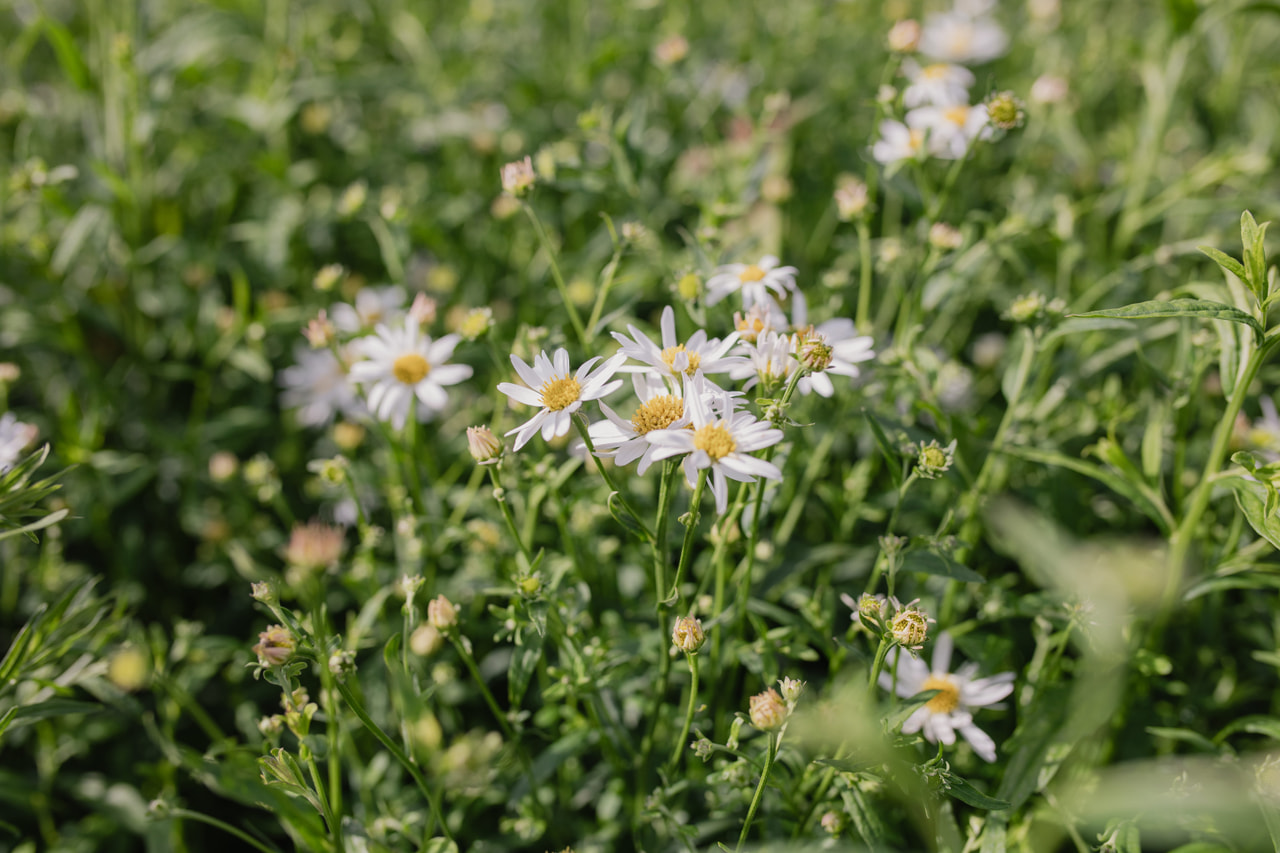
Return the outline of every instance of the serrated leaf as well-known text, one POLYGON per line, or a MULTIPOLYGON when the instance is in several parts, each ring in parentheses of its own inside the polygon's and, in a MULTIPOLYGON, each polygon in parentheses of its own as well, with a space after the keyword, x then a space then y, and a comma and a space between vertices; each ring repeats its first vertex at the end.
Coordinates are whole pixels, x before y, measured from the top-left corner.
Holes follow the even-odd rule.
POLYGON ((921 549, 908 552, 904 557, 900 570, 947 578, 968 583, 985 583, 986 579, 968 567, 945 555, 929 549, 921 549))
POLYGON ((1248 274, 1243 264, 1229 255, 1215 248, 1207 246, 1198 246, 1198 250, 1213 260, 1224 270, 1230 273, 1243 282, 1248 283, 1248 274))
POLYGON ((987 810, 1004 810, 1010 808, 1010 803, 984 794, 964 779, 947 770, 943 770, 942 775, 945 782, 945 792, 952 797, 976 808, 987 810))
POLYGON ((1223 320, 1249 326, 1261 338, 1265 330, 1253 316, 1239 309, 1221 303, 1195 299, 1174 299, 1166 301, 1148 301, 1111 309, 1103 309, 1071 315, 1077 317, 1101 317, 1125 319, 1148 319, 1186 317, 1213 320, 1223 320))

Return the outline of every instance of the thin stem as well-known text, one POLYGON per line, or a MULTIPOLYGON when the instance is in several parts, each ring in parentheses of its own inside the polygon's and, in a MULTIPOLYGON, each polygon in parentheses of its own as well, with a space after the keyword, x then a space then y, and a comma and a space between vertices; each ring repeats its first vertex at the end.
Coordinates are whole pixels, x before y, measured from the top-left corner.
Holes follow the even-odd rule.
POLYGON ((699 672, 698 667, 698 659, 696 654, 686 655, 691 675, 689 698, 685 718, 680 736, 676 740, 671 758, 668 763, 669 769, 675 769, 683 752, 684 752, 691 727, 696 705, 699 672))
POLYGON ((869 687, 873 690, 877 686, 879 676, 882 671, 888 652, 894 645, 894 641, 889 636, 883 636, 877 649, 876 655, 869 676, 869 687))
POLYGON ((612 494, 617 496, 618 502, 626 513, 632 518, 643 538, 651 542, 655 537, 616 486, 608 470, 597 455, 584 418, 574 417, 573 422, 585 444, 589 455, 593 460, 598 470, 612 494))
POLYGON ((567 287, 558 265, 555 252, 538 216, 530 204, 522 201, 521 206, 533 225, 537 237, 547 256, 552 275, 580 344, 585 348, 588 344, 588 338, 582 322, 570 298, 567 287))
POLYGON ((460 638, 454 633, 450 633, 450 639, 467 667, 508 741, 516 743, 518 739, 505 714, 500 708, 480 673, 473 657, 460 638))
POLYGON ((216 818, 184 808, 170 808, 168 811, 170 816, 198 821, 219 829, 235 837, 263 853, 280 853, 279 847, 269 846, 240 829, 216 818))
POLYGON ((694 489, 689 511, 674 583, 668 596, 662 603, 674 603, 678 601, 680 587, 692 553, 692 546, 700 517, 699 506, 706 481, 709 473, 709 469, 704 469, 699 472, 699 477, 694 489))
POLYGON ((769 743, 764 767, 739 838, 735 849, 735 853, 741 850, 749 832, 749 830, 763 797, 763 793, 781 740, 781 731, 776 736, 772 732, 768 733, 769 743))
POLYGON ((489 474, 494 487, 494 498, 499 505, 511 535, 525 559, 527 568, 532 565, 533 557, 520 532, 508 502, 505 497, 505 492, 500 481, 496 465, 489 465, 489 474))
POLYGON ((606 300, 609 291, 613 285, 620 260, 627 246, 626 241, 620 241, 615 249, 613 256, 605 268, 605 279, 600 288, 587 323, 587 332, 590 339, 594 340, 596 327, 599 322, 606 300))
POLYGON ((871 332, 870 310, 873 270, 870 230, 868 224, 864 218, 859 220, 857 227, 860 261, 859 284, 855 323, 859 332, 865 334, 871 332))
POLYGON ((340 822, 332 810, 326 793, 326 789, 313 753, 304 744, 301 749, 306 764, 321 808, 322 814, 332 836, 335 850, 340 851, 344 850, 340 822))

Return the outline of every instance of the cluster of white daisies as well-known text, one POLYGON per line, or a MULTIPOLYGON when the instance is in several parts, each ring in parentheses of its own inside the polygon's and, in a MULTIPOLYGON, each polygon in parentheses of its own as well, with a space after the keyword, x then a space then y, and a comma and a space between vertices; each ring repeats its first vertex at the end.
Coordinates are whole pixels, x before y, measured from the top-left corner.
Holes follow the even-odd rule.
POLYGON ((337 415, 357 421, 371 416, 398 429, 404 426, 412 412, 416 420, 430 420, 448 404, 447 388, 472 376, 471 366, 449 363, 460 338, 454 333, 436 339, 422 330, 435 319, 435 305, 421 293, 406 310, 406 294, 402 287, 361 288, 352 304, 337 304, 311 321, 305 332, 312 348, 298 347, 295 353, 296 363, 281 373, 283 406, 297 409, 297 420, 305 426, 321 426, 337 415))
POLYGON ((916 53, 931 62, 923 66, 913 58, 904 59, 902 70, 909 82, 901 97, 907 111, 902 121, 887 119, 880 124, 880 139, 873 144, 872 156, 884 165, 932 157, 953 160, 962 159, 974 141, 994 134, 985 103, 970 104, 970 89, 976 77, 964 64, 981 64, 1003 55, 1009 42, 1004 30, 989 16, 995 0, 956 0, 953 10, 928 16, 922 26, 914 20, 898 22, 888 35, 891 48, 902 53, 916 53))
POLYGON ((517 403, 538 408, 532 417, 506 434, 514 436, 517 451, 540 432, 545 441, 567 434, 584 403, 597 400, 604 418, 588 425, 587 433, 598 454, 611 456, 619 466, 636 462, 641 475, 656 461, 679 457, 691 488, 705 470, 719 513, 727 507, 728 479, 749 483, 758 477, 781 479, 778 466, 753 454, 780 442, 784 432, 742 408, 742 394, 753 387, 780 398, 788 391, 829 396, 835 391, 830 375, 857 377, 857 363, 874 357, 871 338, 857 335, 852 320, 833 320, 816 327, 807 325, 805 301, 795 284, 795 267, 779 266, 777 258, 768 255, 755 264, 722 265, 707 282, 706 304, 713 305, 732 293, 740 293, 743 311, 734 313, 736 329, 724 338, 712 338, 701 328, 682 341, 677 334, 675 312, 669 305, 662 311, 658 341, 631 324, 627 334, 612 333, 621 347, 610 359, 592 358, 573 371, 566 349, 537 355, 531 364, 512 354, 511 362, 524 385, 502 382, 497 388, 517 403), (616 373, 630 374, 635 395, 631 417, 622 417, 603 400, 624 385, 616 373), (784 302, 791 302, 792 318, 783 311, 784 302), (743 382, 739 389, 728 388, 730 382, 743 382))

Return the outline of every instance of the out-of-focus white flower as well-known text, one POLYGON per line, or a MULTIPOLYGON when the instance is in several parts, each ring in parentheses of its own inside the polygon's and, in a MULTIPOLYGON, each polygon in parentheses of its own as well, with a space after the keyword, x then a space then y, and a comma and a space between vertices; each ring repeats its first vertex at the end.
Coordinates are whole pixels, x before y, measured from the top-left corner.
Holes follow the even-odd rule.
POLYGON ((895 22, 888 33, 887 40, 890 51, 905 53, 915 51, 918 46, 921 33, 921 25, 915 19, 905 19, 895 22))
POLYGON ((925 21, 918 47, 920 53, 943 62, 978 64, 994 59, 1004 54, 1008 45, 1008 38, 1003 29, 990 18, 980 15, 975 16, 958 11, 929 15, 925 21))
POLYGON ((7 411, 0 419, 0 474, 5 473, 19 461, 23 452, 35 439, 38 433, 37 427, 17 420, 16 416, 7 411))
POLYGON ((781 332, 770 331, 758 337, 754 344, 744 344, 735 351, 743 357, 743 363, 734 366, 728 375, 736 381, 746 380, 742 390, 748 390, 760 383, 772 391, 777 390, 801 366, 795 355, 795 342, 792 335, 781 332))
POLYGON ((980 104, 971 106, 959 104, 948 107, 930 106, 919 107, 910 111, 906 116, 906 122, 914 130, 924 131, 927 137, 927 147, 930 155, 943 159, 962 159, 975 139, 988 139, 994 133, 990 126, 985 105, 980 104))
POLYGON ((449 397, 443 388, 463 381, 471 376, 473 371, 469 365, 447 364, 460 340, 457 335, 447 335, 437 340, 421 333, 418 323, 408 317, 401 327, 393 328, 379 324, 374 335, 365 337, 353 345, 365 359, 352 365, 350 375, 353 381, 369 387, 366 392, 369 409, 379 420, 390 421, 397 430, 405 425, 416 398, 428 415, 445 409, 449 397))
MULTIPOLYGON (((728 479, 753 483, 758 476, 781 481, 783 475, 775 464, 749 454, 779 443, 784 433, 746 412, 735 411, 732 395, 717 389, 707 393, 707 386, 686 389, 685 409, 691 421, 690 428, 656 430, 645 435, 646 439, 658 448, 654 460, 684 455, 682 464, 689 486, 695 486, 700 470, 710 470, 710 484, 718 514, 723 514, 727 508, 728 479)), ((695 376, 692 383, 706 382, 695 376)))
POLYGON ((969 88, 976 82, 973 73, 963 66, 947 63, 935 63, 923 67, 910 58, 903 61, 902 70, 910 82, 903 94, 904 103, 908 108, 925 105, 948 106, 969 103, 969 88))
POLYGON ((902 731, 907 734, 922 731, 926 739, 933 743, 954 744, 957 731, 969 742, 977 755, 989 763, 996 760, 996 746, 992 738, 973 723, 972 709, 993 706, 1012 692, 1015 673, 1008 672, 985 678, 975 678, 979 667, 973 663, 965 664, 953 673, 948 672, 953 646, 950 636, 945 632, 940 634, 935 644, 931 667, 911 656, 902 654, 897 647, 891 650, 879 678, 880 687, 894 691, 896 667, 896 692, 901 697, 908 698, 926 690, 940 691, 903 722, 902 731))
POLYGON ((388 287, 378 288, 366 287, 357 292, 353 305, 342 303, 332 306, 331 317, 333 323, 340 331, 351 333, 372 329, 380 323, 391 324, 397 319, 397 315, 403 310, 406 294, 402 287, 393 285, 388 287))
POLYGON ((880 123, 880 139, 873 144, 872 155, 875 160, 883 164, 890 165, 906 161, 922 159, 926 153, 926 133, 922 128, 910 127, 896 120, 886 119, 880 123))
POLYGON ((1059 76, 1046 74, 1039 77, 1033 82, 1029 94, 1032 103, 1045 104, 1057 103, 1066 98, 1069 91, 1069 84, 1065 79, 1059 76))
POLYGON ((329 349, 315 350, 299 346, 294 349, 295 364, 282 371, 280 381, 282 388, 281 403, 285 408, 298 409, 296 416, 299 423, 305 426, 319 426, 329 422, 339 413, 349 418, 358 418, 367 411, 339 358, 329 349))
POLYGON ((583 364, 576 373, 571 373, 568 351, 559 347, 551 358, 541 351, 531 366, 514 354, 510 356, 513 367, 528 387, 505 382, 498 385, 498 390, 517 402, 541 408, 527 422, 505 433, 516 436, 514 450, 518 450, 540 430, 545 440, 565 435, 572 425, 572 415, 580 409, 583 402, 602 398, 622 386, 621 380, 609 381, 627 358, 617 353, 592 372, 591 368, 601 359, 595 356, 583 364))
POLYGON ((796 287, 795 278, 797 271, 794 266, 778 266, 779 258, 767 254, 756 264, 731 264, 719 266, 708 280, 706 303, 711 306, 731 293, 741 292, 744 309, 749 309, 756 303, 772 303, 775 293, 779 300, 786 298, 796 287))
POLYGON ((704 374, 725 373, 745 359, 725 355, 736 344, 737 333, 732 333, 723 340, 707 338, 705 330, 699 329, 684 343, 679 343, 676 336, 674 308, 667 306, 662 313, 660 321, 661 344, 656 344, 633 325, 628 325, 629 337, 618 332, 611 333, 621 346, 619 353, 641 363, 645 367, 624 367, 622 372, 645 372, 665 380, 672 389, 679 388, 684 377, 691 376, 700 370, 704 374))

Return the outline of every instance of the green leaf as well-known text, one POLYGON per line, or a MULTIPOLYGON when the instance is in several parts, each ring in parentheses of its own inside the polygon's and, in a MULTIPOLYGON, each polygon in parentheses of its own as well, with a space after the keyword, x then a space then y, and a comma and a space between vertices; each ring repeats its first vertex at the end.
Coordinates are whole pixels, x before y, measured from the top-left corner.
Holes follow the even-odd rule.
POLYGON ((946 555, 929 549, 921 549, 908 552, 904 557, 901 570, 947 578, 968 583, 985 583, 986 579, 974 571, 946 555))
POLYGON ((1077 317, 1103 317, 1127 319, 1150 319, 1176 317, 1187 317, 1214 320, 1223 320, 1250 326, 1261 339, 1265 331, 1257 319, 1242 310, 1217 302, 1193 299, 1174 299, 1166 301, 1148 301, 1111 309, 1103 309, 1071 315, 1077 317))
POLYGON ((945 784, 944 791, 950 796, 973 807, 985 810, 1004 810, 1010 808, 1010 803, 984 794, 965 780, 948 770, 943 770, 942 775, 945 784))
POLYGON ((517 646, 510 662, 508 674, 508 691, 510 705, 514 708, 519 706, 526 691, 532 675, 542 657, 544 638, 543 634, 536 632, 522 632, 523 645, 517 646))
POLYGON ((879 762, 860 759, 853 757, 845 758, 824 758, 814 759, 813 763, 832 768, 840 772, 853 773, 858 773, 877 766, 879 762))
POLYGON ((607 500, 608 509, 615 520, 630 532, 642 539, 651 539, 649 531, 632 516, 622 505, 619 493, 615 491, 610 493, 607 500))
POLYGON ((1197 732, 1182 728, 1158 727, 1146 727, 1147 733, 1160 738, 1187 743, 1203 751, 1213 754, 1218 753, 1218 747, 1214 742, 1197 732))
POLYGON ((1267 486, 1260 482, 1237 477, 1230 480, 1229 485, 1233 489, 1238 506, 1252 528, 1275 547, 1280 550, 1280 518, 1273 514, 1268 515, 1266 511, 1267 499, 1267 486))
POLYGON ((5 530, 0 533, 0 540, 25 533, 34 541, 38 541, 33 532, 43 529, 59 522, 69 514, 69 509, 63 508, 37 521, 24 526, 5 530))
POLYGON ((896 488, 900 487, 903 479, 901 455, 890 440, 878 418, 868 410, 864 409, 863 414, 871 429, 879 450, 886 460, 887 466, 896 488))
POLYGON ((1243 211, 1241 219, 1241 227, 1244 265, 1249 277, 1248 283, 1260 301, 1267 297, 1265 250, 1264 242, 1266 229, 1269 223, 1257 224, 1249 211, 1243 211))
POLYGON ((452 841, 443 837, 435 837, 426 842, 421 849, 422 853, 458 853, 458 846, 452 841))
POLYGON ((1214 741, 1220 744, 1233 735, 1241 732, 1262 735, 1280 742, 1280 719, 1263 715, 1252 715, 1237 719, 1223 728, 1215 737, 1214 741))
POLYGON ((1243 264, 1239 261, 1216 248, 1205 246, 1198 246, 1198 250, 1212 259, 1224 270, 1232 274, 1242 282, 1248 284, 1248 274, 1243 264))

